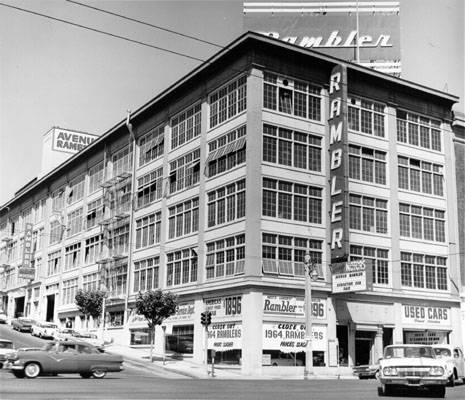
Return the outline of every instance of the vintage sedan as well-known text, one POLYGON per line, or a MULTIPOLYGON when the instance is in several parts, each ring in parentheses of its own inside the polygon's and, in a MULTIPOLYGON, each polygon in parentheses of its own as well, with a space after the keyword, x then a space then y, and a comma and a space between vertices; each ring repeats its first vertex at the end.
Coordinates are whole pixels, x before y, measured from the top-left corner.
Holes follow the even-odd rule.
POLYGON ((34 325, 33 325, 31 333, 34 337, 35 336, 42 338, 49 338, 53 339, 55 335, 55 333, 58 328, 56 324, 48 322, 39 322, 34 325))
POLYGON ((35 378, 40 375, 50 375, 59 374, 78 373, 84 378, 103 378, 109 372, 119 372, 123 370, 123 358, 118 355, 113 355, 102 353, 95 347, 89 344, 83 342, 72 340, 51 342, 44 346, 43 349, 36 351, 19 351, 8 356, 7 362, 4 367, 9 369, 18 378, 35 378))
POLYGON ((6 363, 7 357, 10 353, 14 352, 14 349, 13 342, 9 340, 5 339, 0 339, 0 369, 4 367, 2 366, 6 363))
POLYGON ((443 345, 437 344, 433 346, 437 358, 440 358, 446 362, 447 372, 450 386, 454 386, 456 381, 457 380, 461 379, 464 384, 465 382, 465 361, 464 356, 462 351, 459 347, 450 345, 443 345))
POLYGON ((364 364, 353 367, 353 373, 354 375, 359 377, 359 379, 367 379, 371 378, 378 379, 379 377, 379 363, 375 364, 364 364))
POLYGON ((443 398, 445 395, 448 378, 446 365, 445 361, 436 357, 435 352, 432 346, 410 344, 412 345, 391 345, 386 347, 384 351, 384 356, 380 361, 380 374, 379 378, 382 385, 380 394, 385 395, 391 395, 396 388, 406 387, 417 388, 427 388, 437 397, 443 398))
POLYGON ((19 317, 19 318, 12 320, 11 323, 13 330, 16 330, 20 332, 32 332, 32 328, 35 323, 35 321, 34 320, 22 317, 19 317))

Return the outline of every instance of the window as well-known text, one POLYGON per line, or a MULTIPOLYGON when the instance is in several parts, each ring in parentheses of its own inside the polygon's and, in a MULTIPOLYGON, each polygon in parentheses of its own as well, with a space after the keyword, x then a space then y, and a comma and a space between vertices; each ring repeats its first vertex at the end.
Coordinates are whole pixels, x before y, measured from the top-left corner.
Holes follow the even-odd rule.
POLYGON ((199 227, 199 197, 169 207, 168 212, 169 216, 168 223, 168 238, 171 239, 197 232, 199 227))
POLYGON ((161 228, 161 211, 152 214, 148 216, 136 220, 136 249, 142 248, 153 245, 160 242, 161 228))
POLYGON ((83 276, 83 291, 87 291, 96 290, 98 289, 98 282, 99 280, 98 273, 91 273, 93 274, 88 274, 83 276))
MULTIPOLYGON (((132 203, 132 199, 131 188, 132 184, 131 180, 127 179, 117 184, 112 191, 109 192, 109 206, 112 212, 112 216, 122 216, 126 215, 131 211, 132 203)), ((108 201, 106 198, 105 203, 108 201)))
POLYGON ((389 282, 388 260, 389 254, 389 250, 364 246, 350 245, 350 259, 351 261, 363 259, 367 259, 372 260, 373 272, 373 283, 382 284, 388 284, 389 282))
POLYGON ((317 187, 304 185, 291 182, 277 180, 268 178, 263 178, 263 192, 262 215, 265 216, 317 224, 322 224, 322 189, 317 187))
POLYGON ((124 260, 115 263, 115 265, 111 266, 109 270, 106 275, 105 284, 108 289, 108 295, 110 298, 115 297, 120 298, 126 296, 127 284, 127 262, 124 260))
POLYGON ((159 256, 147 259, 134 262, 134 281, 133 292, 136 293, 140 291, 144 292, 146 291, 155 289, 159 287, 159 256))
POLYGON ((387 225, 387 200, 378 199, 366 196, 362 196, 353 194, 349 194, 350 210, 350 214, 349 218, 350 224, 350 229, 359 230, 367 232, 379 233, 384 234, 388 232, 387 225))
POLYGON ((448 274, 446 264, 447 259, 445 257, 420 254, 405 252, 401 252, 401 282, 403 286, 426 289, 441 290, 448 290, 448 274))
POLYGON ((246 159, 246 126, 244 125, 208 143, 209 149, 208 156, 206 160, 206 164, 208 167, 208 178, 232 169, 241 164, 245 163, 246 159))
POLYGON ((78 277, 73 279, 63 281, 62 288, 62 304, 69 304, 74 303, 78 287, 78 277))
POLYGON ((89 194, 93 193, 99 189, 104 180, 104 166, 103 162, 102 162, 98 164, 89 169, 89 194))
POLYGON ((372 149, 353 145, 349 145, 349 178, 383 185, 386 185, 386 153, 372 149))
POLYGON ((50 223, 50 244, 54 244, 59 242, 62 240, 63 230, 63 225, 57 220, 55 220, 50 223))
POLYGON ((178 191, 192 187, 199 182, 200 176, 199 172, 200 170, 200 149, 197 149, 171 162, 170 163, 170 173, 169 178, 170 190, 170 194, 174 193, 178 191))
POLYGON ((245 255, 245 234, 234 236, 224 239, 210 242, 206 244, 207 251, 206 262, 206 278, 208 279, 221 278, 244 273, 245 255))
POLYGON ((405 143, 415 146, 437 151, 441 151, 441 138, 440 121, 423 117, 418 115, 406 112, 401 110, 397 110, 397 138, 398 142, 405 143))
POLYGON ((322 258, 322 249, 323 241, 298 237, 271 234, 267 233, 262 233, 262 269, 265 274, 269 273, 286 276, 305 276, 305 265, 304 263, 306 251, 310 251, 310 256, 315 264, 319 274, 319 278, 323 278, 323 272, 321 268, 322 258))
POLYGON ((68 195, 68 199, 67 203, 70 204, 82 199, 84 195, 85 181, 85 177, 84 175, 73 179, 70 183, 70 187, 68 195))
POLYGON ((85 255, 84 260, 85 264, 90 264, 95 262, 101 257, 103 249, 103 235, 97 235, 90 238, 86 239, 85 246, 85 255))
POLYGON ((155 128, 143 136, 139 141, 140 152, 139 157, 139 167, 140 167, 162 156, 164 152, 164 125, 159 127, 155 128))
POLYGON ((436 210, 431 208, 416 206, 403 203, 399 204, 400 218, 400 236, 440 242, 445 242, 445 211, 441 210, 436 210))
POLYGON ((290 79, 273 74, 265 72, 264 75, 263 104, 265 109, 269 109, 296 116, 312 120, 321 121, 321 89, 318 87, 306 82, 290 79))
POLYGON ((263 161, 312 171, 320 172, 322 167, 322 139, 321 137, 265 124, 263 127, 263 161))
POLYGON ((80 263, 81 245, 81 243, 77 243, 72 245, 65 248, 65 260, 64 269, 65 271, 78 267, 80 263))
POLYGON ((210 129, 232 118, 246 109, 246 76, 241 76, 241 77, 216 91, 209 97, 210 111, 210 129))
POLYGON ((177 286, 183 284, 192 283, 197 281, 198 265, 198 260, 196 252, 192 249, 188 248, 167 254, 167 287, 177 286))
POLYGON ((48 254, 47 277, 48 276, 50 276, 55 275, 61 272, 61 250, 59 250, 48 254))
POLYGON ((441 165, 431 163, 407 157, 399 156, 398 159, 398 166, 399 188, 429 194, 440 196, 444 195, 443 183, 444 179, 441 165))
POLYGON ((197 104, 171 118, 171 148, 172 150, 186 143, 199 136, 201 132, 201 104, 197 104))
POLYGON ((149 173, 137 179, 138 184, 137 191, 137 207, 138 209, 146 206, 161 198, 163 193, 162 189, 163 181, 163 167, 149 173))
POLYGON ((349 129, 359 132, 372 135, 379 137, 385 137, 385 105, 364 99, 352 98, 348 98, 348 121, 349 129))
POLYGON ((32 208, 28 208, 27 210, 23 211, 22 215, 23 229, 24 231, 27 223, 32 223, 33 221, 32 208))
POLYGON ((121 174, 129 173, 132 171, 132 167, 133 155, 132 146, 127 146, 120 150, 112 156, 113 166, 113 177, 116 177, 121 174))
POLYGON ((209 192, 208 197, 207 226, 211 227, 236 220, 245 216, 245 178, 239 181, 209 192))
POLYGON ((102 221, 104 217, 104 213, 103 198, 99 198, 94 201, 90 202, 87 207, 86 224, 86 228, 89 229, 95 226, 101 221, 102 221))
POLYGON ((52 194, 52 213, 61 211, 64 207, 64 190, 63 188, 56 191, 52 194))
POLYGON ((84 209, 80 208, 68 214, 68 237, 72 236, 82 231, 82 220, 83 210, 84 209))
POLYGON ((45 215, 46 205, 46 199, 42 199, 34 205, 34 223, 37 223, 43 221, 45 215))
POLYGON ((110 238, 108 242, 111 256, 119 256, 125 254, 129 251, 129 224, 123 220, 112 229, 109 232, 109 236, 110 238))

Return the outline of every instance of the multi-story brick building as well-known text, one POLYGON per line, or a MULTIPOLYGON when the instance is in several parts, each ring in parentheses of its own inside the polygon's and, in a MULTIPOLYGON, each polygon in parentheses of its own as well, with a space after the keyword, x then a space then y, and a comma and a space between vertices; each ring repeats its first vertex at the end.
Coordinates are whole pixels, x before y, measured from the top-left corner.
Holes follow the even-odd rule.
MULTIPOLYGON (((104 284, 108 294, 106 309, 107 333, 120 343, 135 346, 148 344, 148 325, 133 310, 137 292, 157 288, 178 292, 181 302, 178 313, 164 323, 168 348, 203 361, 204 333, 199 316, 205 309, 213 311, 208 348, 216 350, 216 360, 241 364, 244 372, 287 362, 303 365, 305 342, 304 293, 305 257, 307 250, 319 276, 312 284, 313 358, 316 367, 350 366, 378 359, 384 344, 404 342, 461 342, 457 198, 451 112, 456 97, 283 42, 248 32, 131 115, 130 123, 122 121, 60 167, 28 185, 0 209, 3 292, 9 317, 23 313, 35 318, 61 321, 72 319, 76 328, 85 326, 73 302, 77 288, 92 289, 104 284), (372 266, 361 278, 371 277, 366 291, 334 293, 331 265, 346 258, 367 260, 372 266), (27 281, 18 278, 25 223, 32 223, 34 280, 27 281)), ((161 350, 163 329, 158 329, 155 340, 156 349, 161 350)))

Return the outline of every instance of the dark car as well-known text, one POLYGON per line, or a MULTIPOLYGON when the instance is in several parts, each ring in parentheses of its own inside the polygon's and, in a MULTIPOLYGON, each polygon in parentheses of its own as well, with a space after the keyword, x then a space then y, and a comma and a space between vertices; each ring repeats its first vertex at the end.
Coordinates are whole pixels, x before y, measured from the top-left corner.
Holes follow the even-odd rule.
POLYGON ((40 375, 66 374, 71 373, 78 373, 84 378, 103 378, 109 372, 119 372, 123 370, 123 360, 122 356, 102 353, 95 347, 87 343, 71 340, 51 342, 44 346, 41 350, 33 351, 18 351, 14 354, 8 356, 8 360, 4 367, 9 369, 18 378, 35 378, 40 375))
POLYGON ((0 369, 3 368, 3 364, 6 362, 8 354, 9 354, 15 351, 14 350, 13 342, 9 340, 0 338, 0 369))
POLYGON ((359 377, 359 379, 367 379, 371 378, 378 379, 379 377, 379 363, 377 364, 372 364, 360 365, 353 367, 353 374, 359 377))
POLYGON ((32 326, 36 323, 32 320, 27 318, 21 317, 18 318, 11 321, 11 323, 13 329, 21 332, 32 332, 32 326))

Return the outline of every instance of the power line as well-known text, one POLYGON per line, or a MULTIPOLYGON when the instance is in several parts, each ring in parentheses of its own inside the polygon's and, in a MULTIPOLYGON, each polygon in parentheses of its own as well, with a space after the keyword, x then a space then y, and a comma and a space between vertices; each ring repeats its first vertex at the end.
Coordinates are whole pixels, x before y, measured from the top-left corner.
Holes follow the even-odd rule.
POLYGON ((147 22, 110 11, 93 6, 87 4, 72 0, 65 0, 65 1, 84 7, 121 18, 127 20, 167 32, 183 37, 206 44, 220 48, 225 48, 221 45, 205 40, 173 30, 167 28, 152 24, 147 22))
POLYGON ((141 45, 147 47, 155 49, 161 51, 191 59, 200 62, 204 62, 205 60, 192 56, 183 53, 153 45, 140 41, 123 36, 115 34, 105 31, 83 25, 66 20, 55 17, 30 10, 7 4, 0 2, 0 5, 27 13, 53 20, 77 27, 87 30, 105 35, 141 45))

